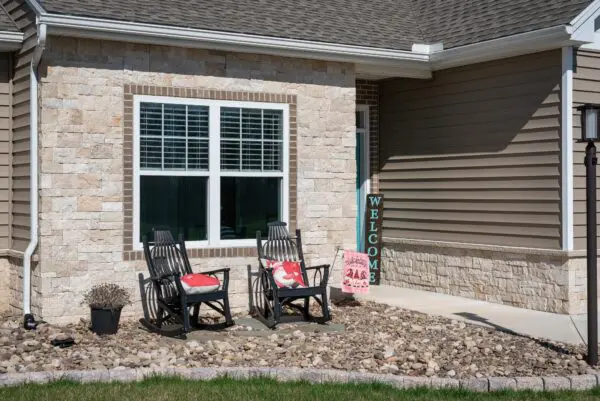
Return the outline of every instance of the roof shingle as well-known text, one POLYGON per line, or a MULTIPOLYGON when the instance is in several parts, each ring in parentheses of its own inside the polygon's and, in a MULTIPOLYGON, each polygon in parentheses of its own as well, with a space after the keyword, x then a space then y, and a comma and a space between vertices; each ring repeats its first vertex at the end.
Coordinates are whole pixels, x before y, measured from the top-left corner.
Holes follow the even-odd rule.
POLYGON ((152 0, 62 0, 45 0, 41 3, 47 11, 51 13, 93 17, 221 31, 296 39, 384 48, 409 49, 414 42, 420 40, 416 28, 417 24, 406 1, 372 0, 368 2, 343 0, 169 0, 159 2, 152 0))
POLYGON ((588 6, 593 0, 372 0, 368 1, 348 0, 169 0, 159 2, 151 0, 41 0, 42 5, 50 13, 81 16, 220 31, 334 43, 401 50, 410 50, 413 43, 428 43, 443 42, 446 49, 545 28, 567 23, 588 6))
POLYGON ((425 41, 431 43, 442 42, 446 49, 555 26, 567 24, 588 6, 593 0, 444 0, 413 0, 421 23, 425 41))

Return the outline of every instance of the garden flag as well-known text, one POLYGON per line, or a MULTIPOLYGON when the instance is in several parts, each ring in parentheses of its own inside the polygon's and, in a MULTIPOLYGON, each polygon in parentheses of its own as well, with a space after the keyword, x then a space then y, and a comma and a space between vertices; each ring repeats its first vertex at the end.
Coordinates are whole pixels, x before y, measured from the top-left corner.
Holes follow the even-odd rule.
POLYGON ((370 276, 369 269, 369 259, 367 254, 348 250, 344 250, 344 263, 342 283, 342 291, 345 293, 351 293, 366 294, 369 290, 369 280, 370 276))

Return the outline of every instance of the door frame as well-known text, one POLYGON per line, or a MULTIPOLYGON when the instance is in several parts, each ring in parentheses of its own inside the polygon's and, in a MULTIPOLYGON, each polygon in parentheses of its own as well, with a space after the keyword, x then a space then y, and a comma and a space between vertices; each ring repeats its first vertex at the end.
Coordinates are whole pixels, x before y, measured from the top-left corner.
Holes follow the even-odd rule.
MULTIPOLYGON (((356 104, 356 113, 362 113, 364 118, 364 127, 360 128, 356 126, 355 135, 361 134, 361 148, 360 167, 361 169, 360 176, 365 177, 360 189, 364 193, 363 199, 357 200, 357 249, 361 244, 361 239, 363 235, 364 221, 365 217, 364 212, 366 209, 366 196, 370 191, 371 187, 370 172, 371 174, 370 161, 370 109, 369 105, 363 104, 356 104), (359 201, 362 205, 362 213, 360 213, 360 208, 359 201)), ((355 177, 359 177, 359 171, 355 177)))

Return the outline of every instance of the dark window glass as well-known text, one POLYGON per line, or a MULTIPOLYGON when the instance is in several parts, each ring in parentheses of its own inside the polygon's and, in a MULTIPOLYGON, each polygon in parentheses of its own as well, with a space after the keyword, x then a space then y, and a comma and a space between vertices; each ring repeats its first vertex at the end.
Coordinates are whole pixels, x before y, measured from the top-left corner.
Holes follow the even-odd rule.
POLYGON ((176 238, 181 233, 186 241, 207 240, 207 194, 208 190, 207 177, 157 176, 149 176, 141 175, 140 180, 140 242, 143 235, 148 235, 150 240, 153 240, 152 229, 169 229, 176 238))
POLYGON ((279 205, 281 204, 281 193, 280 188, 281 178, 232 177, 221 177, 221 239, 244 239, 255 238, 257 229, 266 234, 268 222, 280 219, 279 205))

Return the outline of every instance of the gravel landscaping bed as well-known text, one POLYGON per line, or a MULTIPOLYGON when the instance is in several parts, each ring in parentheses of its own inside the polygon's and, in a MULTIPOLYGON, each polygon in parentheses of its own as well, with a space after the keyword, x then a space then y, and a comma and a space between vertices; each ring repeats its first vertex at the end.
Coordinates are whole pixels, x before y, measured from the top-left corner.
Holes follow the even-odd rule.
POLYGON ((61 327, 43 324, 35 331, 26 331, 21 328, 21 320, 0 316, 0 373, 99 369, 211 367, 297 367, 341 370, 414 376, 444 377, 449 378, 535 376, 565 376, 598 372, 586 366, 583 347, 527 338, 457 321, 372 303, 352 304, 332 306, 333 322, 345 325, 345 331, 337 332, 289 330, 285 325, 268 336, 251 336, 251 327, 235 326, 219 334, 209 333, 206 341, 166 339, 139 329, 137 322, 122 322, 118 335, 99 337, 89 331, 87 322, 61 327), (72 336, 77 343, 71 347, 62 349, 50 344, 51 339, 72 336))

